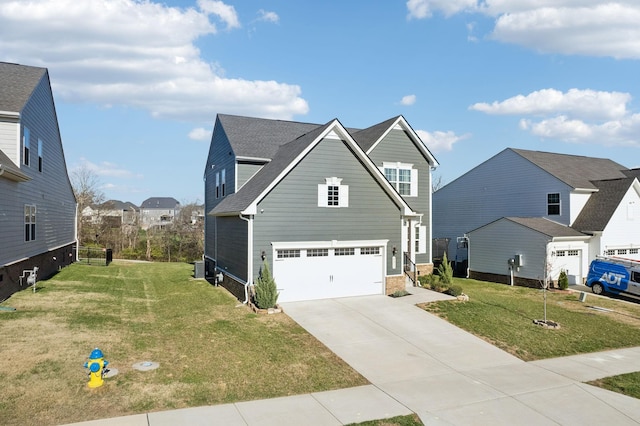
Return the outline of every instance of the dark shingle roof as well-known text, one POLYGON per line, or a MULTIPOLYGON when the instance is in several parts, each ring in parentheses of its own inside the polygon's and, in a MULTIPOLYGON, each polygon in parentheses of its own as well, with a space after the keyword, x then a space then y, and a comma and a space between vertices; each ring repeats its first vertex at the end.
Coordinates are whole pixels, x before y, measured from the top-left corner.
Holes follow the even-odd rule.
POLYGON ((584 234, 572 228, 545 218, 537 217, 506 217, 505 219, 521 225, 550 237, 584 237, 584 234))
POLYGON ((174 209, 179 206, 180 203, 175 199, 171 197, 152 197, 147 199, 141 204, 140 209, 174 209))
POLYGON ((272 159, 280 146, 322 126, 317 124, 293 122, 292 121, 276 120, 218 114, 218 119, 236 156, 241 157, 248 157, 272 159))
POLYGON ((509 148, 514 152, 541 168, 573 188, 590 189, 597 189, 591 181, 600 180, 624 178, 627 168, 609 159, 596 158, 581 156, 509 148))
POLYGON ((15 112, 21 112, 36 87, 47 72, 45 68, 34 67, 2 62, 0 62, 0 111, 15 112))
POLYGON ((267 164, 237 192, 228 196, 215 207, 212 211, 213 214, 235 213, 240 212, 248 208, 267 187, 276 180, 277 177, 329 126, 336 120, 332 121, 323 126, 317 127, 310 132, 288 143, 282 145, 272 157, 272 161, 267 164))
POLYGON ((378 141, 380 138, 389 128, 400 116, 396 116, 383 122, 362 130, 354 130, 351 135, 361 148, 366 152, 372 147, 374 143, 378 141))
POLYGON ((626 193, 633 182, 635 178, 631 177, 629 178, 598 181, 593 181, 594 185, 598 188, 598 192, 592 194, 582 210, 572 225, 574 229, 584 232, 588 232, 603 231, 626 193))

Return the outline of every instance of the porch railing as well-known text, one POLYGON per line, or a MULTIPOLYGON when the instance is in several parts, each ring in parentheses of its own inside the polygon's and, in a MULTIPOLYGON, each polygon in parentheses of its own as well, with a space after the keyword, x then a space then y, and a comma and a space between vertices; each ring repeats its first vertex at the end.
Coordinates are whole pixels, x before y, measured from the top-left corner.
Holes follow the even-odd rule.
POLYGON ((414 287, 417 286, 417 270, 416 265, 411 259, 409 253, 404 252, 404 269, 405 275, 409 277, 414 287))

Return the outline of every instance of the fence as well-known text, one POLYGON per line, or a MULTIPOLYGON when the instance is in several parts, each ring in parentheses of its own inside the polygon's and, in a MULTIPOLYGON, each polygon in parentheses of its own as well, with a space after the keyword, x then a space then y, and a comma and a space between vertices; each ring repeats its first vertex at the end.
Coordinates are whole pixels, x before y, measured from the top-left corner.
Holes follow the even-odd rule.
POLYGON ((76 250, 76 258, 78 263, 82 263, 87 264, 108 266, 112 262, 113 258, 113 254, 111 249, 96 247, 78 247, 76 250))

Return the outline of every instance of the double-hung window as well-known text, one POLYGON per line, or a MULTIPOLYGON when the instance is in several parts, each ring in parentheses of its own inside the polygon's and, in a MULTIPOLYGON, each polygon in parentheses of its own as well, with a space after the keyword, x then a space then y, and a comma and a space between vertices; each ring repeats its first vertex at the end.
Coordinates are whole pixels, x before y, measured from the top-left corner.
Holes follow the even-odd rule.
POLYGON ((561 212, 560 195, 559 193, 548 193, 547 196, 547 215, 560 215, 561 212))
POLYGON ((318 184, 318 207, 330 207, 337 208, 348 207, 349 201, 349 189, 348 185, 344 185, 341 178, 332 177, 330 178, 325 178, 325 184, 318 184))
POLYGON ((386 178, 402 196, 409 196, 413 197, 418 195, 418 170, 413 168, 413 164, 399 163, 401 162, 393 163, 389 163, 385 162, 381 168, 386 178))
POLYGON ((25 229, 25 241, 32 241, 36 239, 36 205, 25 205, 24 207, 25 221, 24 219, 25 229))
POLYGON ((43 143, 41 139, 38 139, 38 171, 41 172, 43 171, 43 143))
POLYGON ((23 163, 25 166, 29 166, 30 162, 30 132, 28 128, 24 126, 23 131, 23 163))

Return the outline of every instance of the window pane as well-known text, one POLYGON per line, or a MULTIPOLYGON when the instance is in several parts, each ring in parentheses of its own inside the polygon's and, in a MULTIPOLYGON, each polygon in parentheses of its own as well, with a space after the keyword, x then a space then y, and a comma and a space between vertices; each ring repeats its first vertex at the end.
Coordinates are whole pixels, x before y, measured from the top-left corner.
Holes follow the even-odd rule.
POLYGON ((400 169, 399 172, 399 182, 403 182, 410 183, 411 181, 411 170, 405 169, 400 169))
POLYGON ((560 213, 560 206, 558 205, 549 205, 548 208, 548 215, 559 215, 560 213))
POLYGON ((355 249, 353 248, 336 248, 334 252, 335 256, 350 256, 355 254, 355 249))
POLYGON ((559 193, 554 193, 552 194, 548 194, 548 203, 559 203, 560 201, 560 197, 559 193))
POLYGON ((330 186, 332 185, 328 186, 328 205, 331 206, 339 206, 339 187, 337 186, 330 186))
POLYGON ((386 168, 384 169, 385 177, 386 177, 388 181, 393 183, 397 181, 397 170, 395 169, 390 168, 386 168))
POLYGON ((411 193, 411 187, 410 183, 400 183, 398 186, 398 192, 402 195, 410 195, 411 193))

